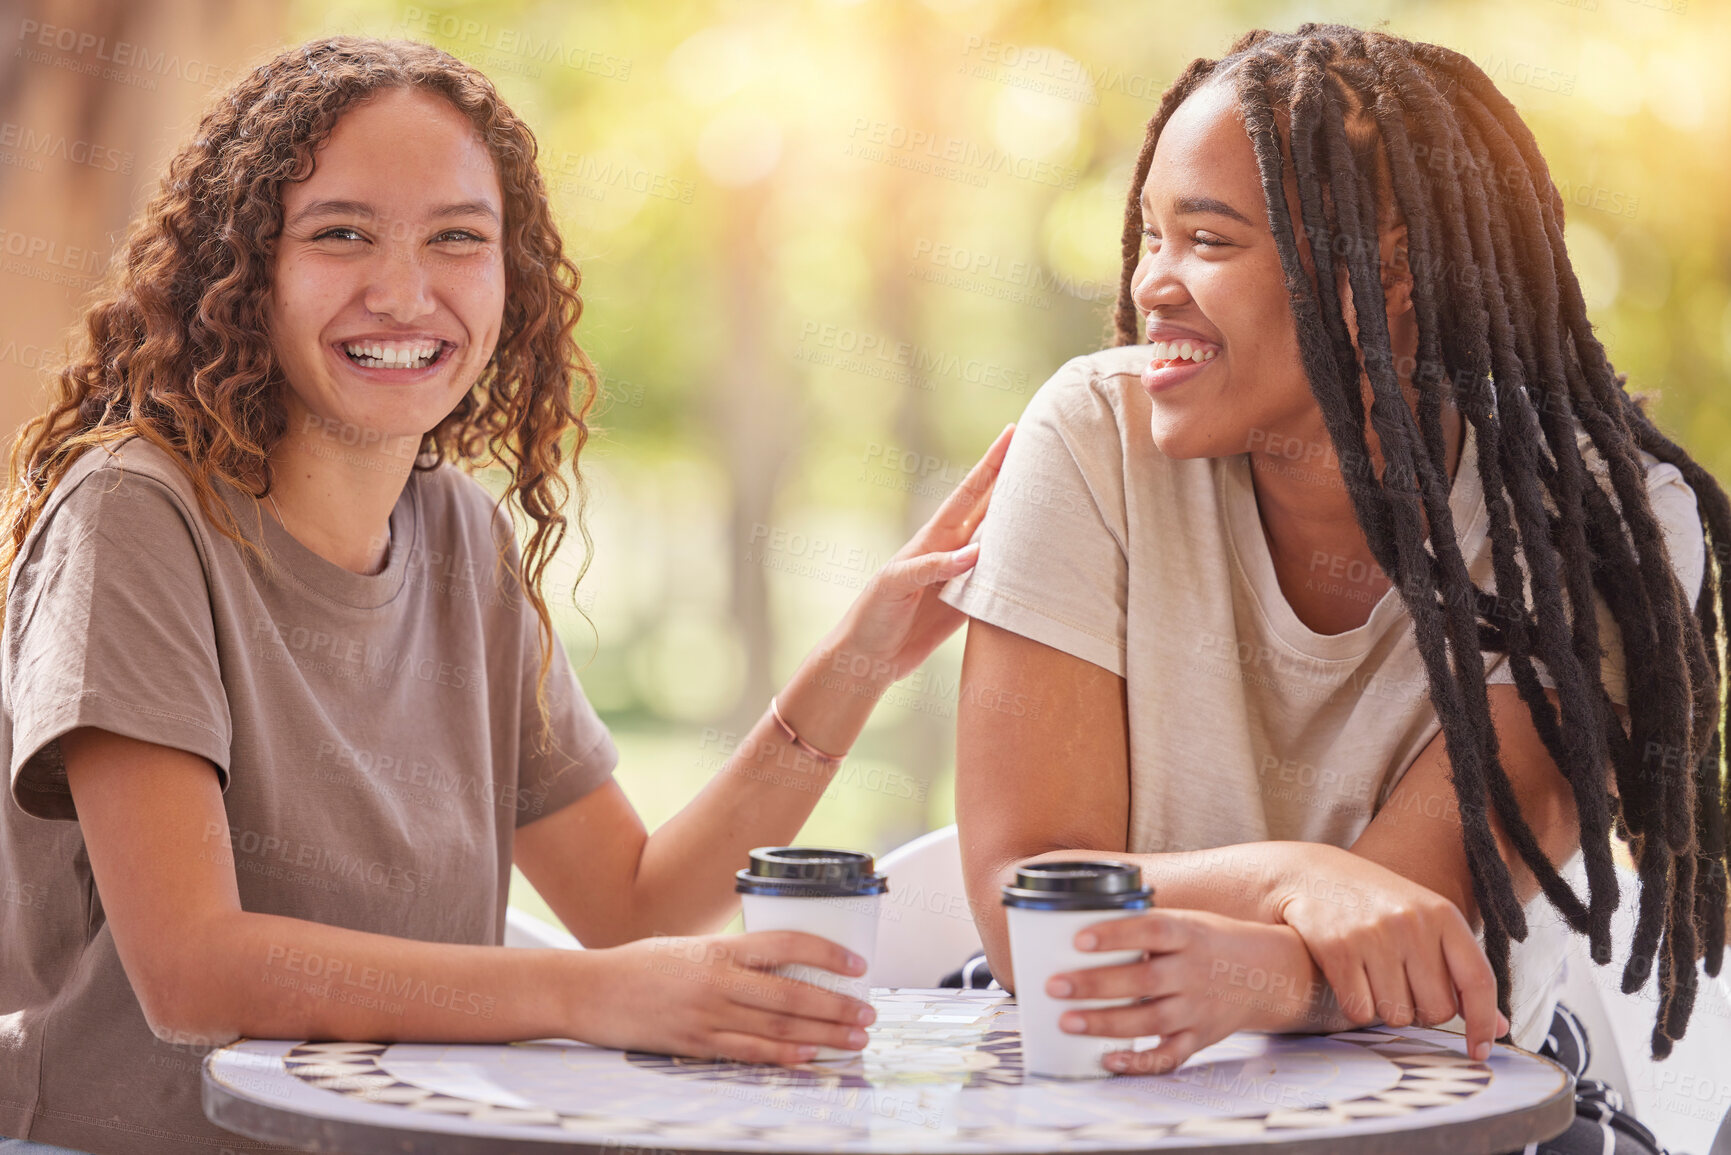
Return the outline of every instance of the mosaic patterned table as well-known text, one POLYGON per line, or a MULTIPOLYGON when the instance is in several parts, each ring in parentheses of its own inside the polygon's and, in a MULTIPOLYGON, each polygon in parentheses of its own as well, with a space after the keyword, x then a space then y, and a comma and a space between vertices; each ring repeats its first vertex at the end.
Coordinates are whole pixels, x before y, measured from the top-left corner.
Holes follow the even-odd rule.
POLYGON ((506 1045, 394 1044, 245 1040, 212 1053, 205 1067, 204 1110, 215 1123, 241 1134, 309 1151, 459 1155, 568 1151, 632 1155, 651 1152, 856 1152, 868 1155, 1277 1149, 1283 1152, 1420 1155, 1510 1151, 1562 1131, 1573 1115, 1572 1080, 1549 1060, 1500 1045, 1483 1064, 1466 1058, 1461 1037, 1434 1030, 1377 1028, 1325 1036, 1236 1035, 1204 1050, 1173 1075, 1066 1081, 1023 1075, 1015 1003, 996 991, 877 990, 872 1042, 858 1058, 786 1068, 679 1059, 552 1040, 506 1045))

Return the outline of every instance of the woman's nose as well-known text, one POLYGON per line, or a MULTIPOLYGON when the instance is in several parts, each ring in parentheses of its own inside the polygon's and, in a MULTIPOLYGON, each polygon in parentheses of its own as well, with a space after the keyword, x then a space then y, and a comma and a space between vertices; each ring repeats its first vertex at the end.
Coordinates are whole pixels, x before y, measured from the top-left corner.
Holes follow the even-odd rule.
POLYGON ((1189 300, 1188 291, 1175 275, 1171 265, 1161 261, 1159 253, 1149 253, 1144 255, 1132 278, 1132 299, 1138 309, 1145 313, 1150 312, 1156 307, 1183 304, 1189 300))
POLYGON ((382 254, 364 294, 364 305, 370 312, 404 323, 416 321, 432 313, 435 307, 426 270, 414 254, 404 252, 392 245, 392 250, 382 254))

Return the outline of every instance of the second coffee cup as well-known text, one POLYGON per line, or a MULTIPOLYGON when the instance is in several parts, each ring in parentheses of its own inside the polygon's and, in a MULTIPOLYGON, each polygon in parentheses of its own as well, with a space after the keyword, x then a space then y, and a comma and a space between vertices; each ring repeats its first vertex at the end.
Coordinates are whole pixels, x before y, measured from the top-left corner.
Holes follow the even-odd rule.
POLYGON ((1024 1068, 1032 1074, 1066 1078, 1098 1078, 1112 1074, 1101 1063, 1108 1053, 1132 1048, 1133 1040, 1063 1032, 1058 1020, 1065 1011, 1127 1005, 1135 999, 1055 999, 1046 992, 1047 979, 1058 973, 1137 962, 1144 952, 1134 950, 1081 952, 1073 946, 1074 936, 1086 926, 1113 919, 1134 916, 1152 906, 1151 891, 1142 886, 1138 866, 1120 861, 1033 862, 1018 869, 1014 884, 1003 888, 1022 1039, 1024 1068))

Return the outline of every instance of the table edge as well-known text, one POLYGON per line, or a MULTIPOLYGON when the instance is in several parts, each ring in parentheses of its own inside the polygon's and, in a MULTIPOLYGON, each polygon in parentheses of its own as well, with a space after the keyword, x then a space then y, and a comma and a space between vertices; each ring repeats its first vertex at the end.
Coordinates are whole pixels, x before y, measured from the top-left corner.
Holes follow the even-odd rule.
MULTIPOLYGON (((236 1045, 259 1040, 243 1038, 209 1052, 201 1065, 201 1107, 208 1121, 243 1137, 307 1151, 349 1151, 362 1144, 362 1155, 375 1151, 404 1155, 499 1155, 505 1144, 518 1144, 578 1155, 621 1155, 618 1143, 590 1143, 574 1136, 508 1139, 396 1128, 365 1122, 326 1119, 296 1112, 246 1097, 217 1078, 212 1069, 216 1058, 236 1045)), ((1421 1129, 1352 1136, 1290 1137, 1277 1142, 1223 1144, 1199 1136, 1195 1144, 1164 1143, 1157 1147, 1115 1148, 1095 1155, 1158 1155, 1173 1151, 1274 1151, 1286 1155, 1494 1155, 1555 1137, 1567 1129, 1575 1116, 1575 1080, 1565 1068, 1546 1056, 1508 1045, 1508 1049, 1553 1067, 1564 1077, 1558 1090, 1538 1104, 1493 1118, 1460 1120, 1421 1129)), ((674 1149, 682 1155, 831 1155, 830 1151, 778 1148, 769 1153, 737 1148, 693 1146, 674 1149)))

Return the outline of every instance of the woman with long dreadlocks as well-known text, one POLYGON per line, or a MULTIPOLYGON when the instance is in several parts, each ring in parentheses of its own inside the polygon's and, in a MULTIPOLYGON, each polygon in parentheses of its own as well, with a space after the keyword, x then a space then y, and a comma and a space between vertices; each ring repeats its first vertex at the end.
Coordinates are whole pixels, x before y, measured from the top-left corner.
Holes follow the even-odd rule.
POLYGON ((1064 1029, 1115 1037, 1161 1035, 1159 1047, 1110 1056, 1116 1071, 1163 1071, 1235 1029, 1310 1030, 1462 1020, 1470 1053, 1483 1057, 1497 1035, 1536 1048, 1552 1024, 1566 932, 1585 934, 1595 962, 1608 963, 1618 891, 1611 836, 1626 838, 1640 875, 1635 941, 1619 945, 1626 991, 1656 977, 1660 1003, 1651 1047, 1662 1058, 1689 1021, 1698 957, 1716 974, 1725 937, 1726 855, 1717 638, 1727 574, 1707 571, 1705 543, 1731 541, 1731 509, 1720 486, 1635 405, 1593 334, 1562 239, 1563 205, 1529 129, 1481 70, 1459 53, 1373 31, 1307 23, 1294 34, 1248 33, 1220 60, 1195 59, 1165 95, 1147 131, 1127 205, 1114 348, 1070 361, 1032 399, 1002 470, 977 567, 943 595, 971 616, 959 714, 958 812, 967 874, 992 972, 1014 989, 997 890, 1019 862, 1086 851, 1133 858, 1152 881, 1161 910, 1082 932, 1080 949, 1143 949, 1144 962, 1056 976, 1053 996, 1138 998, 1122 1008, 1067 1012, 1064 1029), (1579 894, 1556 866, 1580 854, 1587 886, 1579 894))

